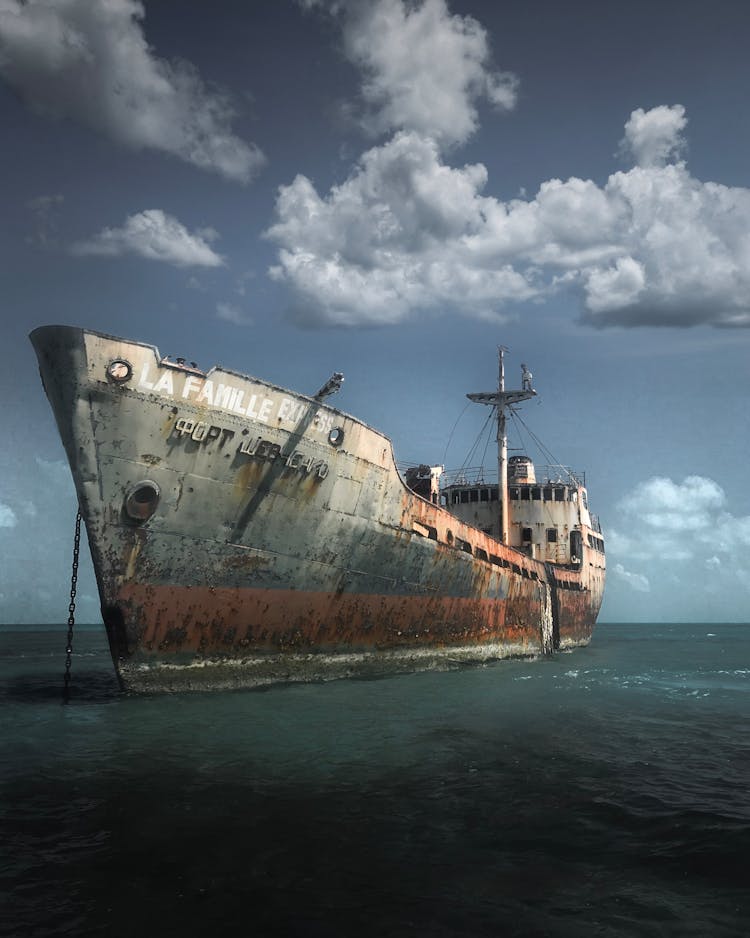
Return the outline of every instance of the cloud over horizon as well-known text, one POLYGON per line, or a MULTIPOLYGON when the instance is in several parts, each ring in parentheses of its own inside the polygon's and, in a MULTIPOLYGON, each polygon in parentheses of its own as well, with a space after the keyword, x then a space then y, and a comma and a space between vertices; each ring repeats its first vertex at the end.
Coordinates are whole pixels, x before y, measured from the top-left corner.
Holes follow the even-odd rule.
POLYGON ((669 478, 656 476, 640 483, 618 503, 618 512, 622 520, 622 528, 607 530, 607 549, 616 578, 636 590, 653 589, 654 582, 669 578, 670 589, 676 582, 685 595, 695 592, 696 601, 726 588, 750 593, 750 516, 736 516, 728 509, 726 493, 716 481, 694 474, 677 483, 669 478))
POLYGON ((106 228, 90 239, 72 244, 71 252, 79 256, 117 256, 132 254, 148 259, 164 262, 180 267, 196 266, 215 267, 224 265, 222 257, 213 251, 208 242, 216 239, 219 235, 212 229, 202 229, 191 233, 175 218, 158 209, 150 209, 128 217, 121 228, 106 228))
POLYGON ((0 72, 34 110, 45 116, 68 117, 126 146, 160 150, 202 169, 209 170, 241 183, 248 183, 266 161, 260 149, 234 135, 231 125, 236 113, 227 94, 207 85, 190 62, 170 62, 155 55, 143 36, 144 5, 135 0, 0 0, 0 72))

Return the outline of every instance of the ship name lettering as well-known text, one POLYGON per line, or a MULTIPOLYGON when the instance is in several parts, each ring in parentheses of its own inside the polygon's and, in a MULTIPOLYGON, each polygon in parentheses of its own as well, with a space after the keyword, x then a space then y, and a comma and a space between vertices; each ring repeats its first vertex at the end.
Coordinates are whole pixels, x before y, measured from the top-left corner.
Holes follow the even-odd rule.
MULTIPOLYGON (((177 395, 184 400, 191 400, 199 406, 214 407, 239 416, 245 416, 266 424, 275 416, 278 421, 297 423, 303 419, 309 406, 309 402, 284 396, 279 400, 255 393, 249 394, 247 389, 191 374, 186 374, 181 392, 178 385, 177 395)), ((164 368, 158 378, 150 374, 150 362, 144 362, 139 379, 140 389, 174 397, 175 393, 173 371, 164 368)), ((328 434, 333 427, 334 415, 321 409, 312 416, 312 426, 317 432, 328 434)))
POLYGON ((161 393, 170 394, 174 394, 174 389, 172 373, 165 370, 156 383, 148 380, 149 366, 149 362, 144 362, 139 381, 139 387, 161 393))
POLYGON ((287 397, 283 397, 280 403, 278 411, 278 419, 284 421, 297 422, 303 417, 307 403, 303 401, 295 401, 287 397))
POLYGON ((221 444, 222 447, 226 441, 234 436, 234 431, 228 428, 222 427, 218 425, 208 424, 203 421, 195 421, 189 418, 179 418, 175 423, 174 432, 181 437, 189 436, 194 442, 209 442, 222 437, 221 444))
POLYGON ((323 460, 317 460, 312 456, 306 455, 299 450, 296 450, 288 456, 284 464, 288 468, 297 470, 306 475, 313 472, 318 478, 323 479, 328 475, 329 469, 327 462, 323 460))
MULTIPOLYGON (((302 475, 314 474, 316 478, 323 480, 329 474, 329 468, 328 463, 300 450, 296 450, 284 459, 284 468, 298 471, 302 475)), ((280 444, 258 437, 241 442, 237 450, 241 454, 268 461, 275 461, 281 454, 280 444)))
MULTIPOLYGON (((258 394, 251 394, 245 404, 245 390, 229 384, 215 382, 211 379, 204 380, 192 375, 187 375, 181 394, 183 399, 194 398, 196 404, 206 406, 214 407, 243 416, 247 416, 267 424, 271 416, 275 400, 266 397, 260 398, 258 394)), ((156 385, 155 390, 169 391, 169 387, 156 385)), ((144 384, 142 379, 141 384, 145 387, 151 387, 148 383, 144 384)))
POLYGON ((333 423, 334 415, 320 410, 316 412, 316 413, 313 419, 313 426, 319 431, 323 433, 329 433, 333 427, 333 423))
POLYGON ((271 441, 256 437, 254 439, 242 442, 239 447, 239 452, 244 455, 253 456, 270 461, 274 460, 280 455, 281 451, 280 445, 271 441))

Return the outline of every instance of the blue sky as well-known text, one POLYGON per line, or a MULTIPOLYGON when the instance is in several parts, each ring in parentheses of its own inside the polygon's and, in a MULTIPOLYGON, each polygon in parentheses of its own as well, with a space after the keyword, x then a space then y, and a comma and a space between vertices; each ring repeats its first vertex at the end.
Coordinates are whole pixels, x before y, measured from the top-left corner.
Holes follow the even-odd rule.
MULTIPOLYGON (((733 2, 530 3, 274 0, 161 3, 130 0, 0 0, 0 65, 3 347, 0 482, 0 622, 64 621, 76 499, 26 334, 40 323, 67 322, 153 343, 165 354, 228 366, 311 393, 336 369, 347 376, 336 404, 391 436, 399 460, 461 466, 487 414, 466 406, 465 392, 493 388, 498 343, 509 346, 508 375, 527 361, 540 397, 523 408, 523 418, 560 462, 586 471, 591 500, 607 536, 609 575, 602 620, 747 620, 750 596, 750 499, 747 476, 750 318, 750 132, 747 114, 749 6, 733 2)), ((88 559, 81 577, 80 618, 96 622, 98 606, 88 559)))

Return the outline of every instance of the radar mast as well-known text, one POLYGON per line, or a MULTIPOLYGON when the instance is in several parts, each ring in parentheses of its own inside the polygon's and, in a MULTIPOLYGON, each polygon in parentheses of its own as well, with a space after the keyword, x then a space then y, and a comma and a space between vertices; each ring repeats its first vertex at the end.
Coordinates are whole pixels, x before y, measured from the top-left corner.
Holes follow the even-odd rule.
POLYGON ((498 346, 498 388, 496 392, 479 392, 466 394, 471 401, 494 406, 497 412, 498 479, 500 511, 500 541, 505 544, 510 544, 510 528, 507 474, 507 447, 506 407, 534 397, 536 393, 531 386, 531 374, 523 364, 523 390, 505 391, 504 354, 508 349, 503 346, 498 346))

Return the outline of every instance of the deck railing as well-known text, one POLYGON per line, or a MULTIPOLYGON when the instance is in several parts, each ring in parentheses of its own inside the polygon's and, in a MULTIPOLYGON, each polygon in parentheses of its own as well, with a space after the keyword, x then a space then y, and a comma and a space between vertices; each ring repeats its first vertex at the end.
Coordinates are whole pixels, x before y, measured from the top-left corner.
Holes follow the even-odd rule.
MULTIPOLYGON (((498 485, 498 470, 485 467, 466 467, 456 470, 445 470, 440 477, 441 488, 457 485, 498 485)), ((563 466, 535 466, 536 481, 532 484, 544 485, 549 484, 580 484, 585 485, 585 473, 563 466)))

